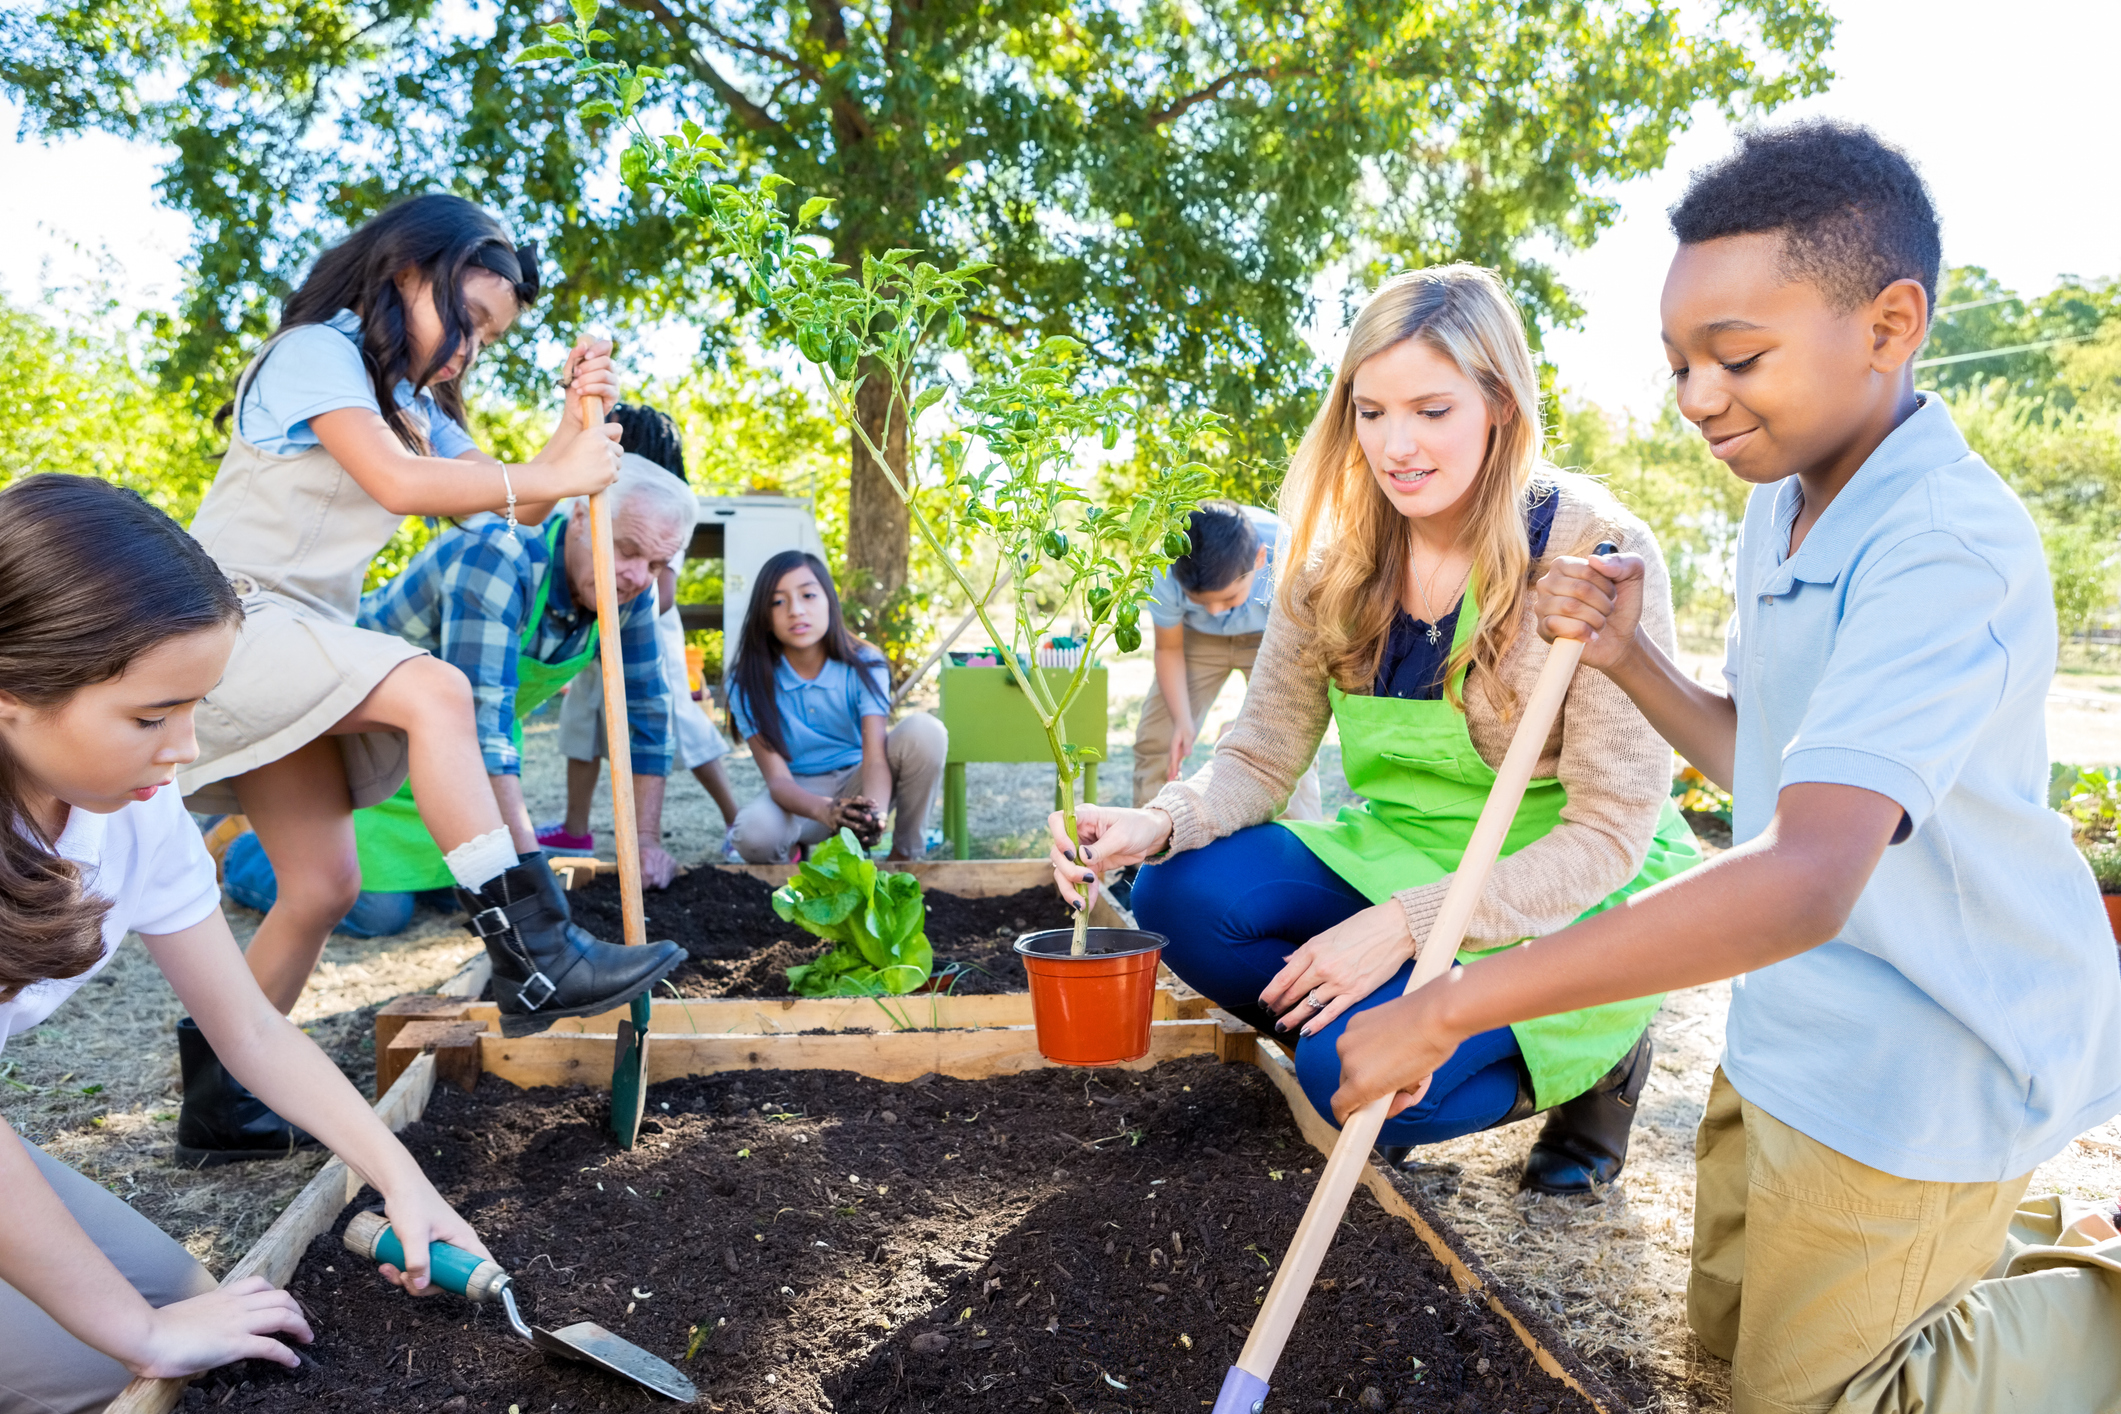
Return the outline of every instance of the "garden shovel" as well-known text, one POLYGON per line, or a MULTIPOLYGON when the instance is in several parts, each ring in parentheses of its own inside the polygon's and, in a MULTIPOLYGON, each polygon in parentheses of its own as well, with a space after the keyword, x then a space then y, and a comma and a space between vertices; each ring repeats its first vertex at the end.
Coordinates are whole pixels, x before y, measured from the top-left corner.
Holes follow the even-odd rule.
MULTIPOLYGON (((607 744, 614 812, 614 840, 620 881, 623 943, 629 946, 646 945, 642 881, 630 754, 630 740, 615 573, 611 494, 608 489, 588 498, 607 744)), ((652 1007, 651 993, 645 992, 631 1003, 631 1016, 619 1024, 612 1080, 611 1130, 622 1148, 632 1149, 638 1134, 646 1099, 646 1046, 652 1007)), ((598 398, 583 399, 583 430, 590 433, 602 424, 605 413, 598 398)))
MULTIPOLYGON (((1211 1414, 1263 1414, 1271 1375, 1382 1127, 1392 1098, 1388 1093, 1349 1116, 1335 1144, 1292 1243, 1274 1279, 1238 1360, 1228 1371, 1211 1414)), ((1554 641, 1431 930, 1422 947, 1404 992, 1409 993, 1443 975, 1455 959, 1466 929, 1571 682, 1585 645, 1573 639, 1554 641)), ((1600 557, 1618 552, 1609 541, 1592 552, 1600 557)))
MULTIPOLYGON (((676 1368, 591 1321, 578 1322, 553 1330, 531 1327, 522 1319, 516 1304, 511 1277, 495 1262, 438 1240, 429 1244, 430 1278, 436 1285, 480 1303, 500 1300, 513 1331, 540 1350, 594 1366, 639 1384, 660 1395, 689 1405, 698 1399, 694 1384, 676 1368)), ((403 1245, 382 1213, 362 1212, 350 1220, 343 1237, 344 1244, 363 1259, 404 1269, 403 1245)))

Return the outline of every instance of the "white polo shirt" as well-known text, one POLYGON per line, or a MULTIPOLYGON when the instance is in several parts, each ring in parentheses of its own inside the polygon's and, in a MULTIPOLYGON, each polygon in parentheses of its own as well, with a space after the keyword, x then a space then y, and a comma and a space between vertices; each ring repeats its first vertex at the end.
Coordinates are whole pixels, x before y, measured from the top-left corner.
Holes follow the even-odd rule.
POLYGON ((103 956, 82 976, 41 981, 23 989, 12 1001, 0 1004, 0 1049, 9 1037, 39 1023, 108 963, 129 931, 153 936, 178 932, 202 921, 221 906, 215 868, 176 788, 169 785, 144 802, 132 802, 108 815, 73 808, 57 844, 57 853, 81 866, 85 891, 114 901, 102 922, 103 956))
POLYGON ((2023 505, 1962 438, 1940 398, 1925 402, 1878 447, 1790 556, 1789 531, 1801 503, 1795 478, 1752 492, 1737 553, 1737 597, 1724 670, 1737 709, 1733 838, 1742 844, 1763 832, 1785 786, 1827 782, 1864 788, 1898 802, 1907 817, 1835 940, 1735 980, 1723 1067, 1740 1094, 1786 1124, 1861 1163, 1912 1180, 1970 1183, 2015 1179, 2121 1109, 2121 968, 2098 892, 2062 818, 2049 808, 2044 703, 2057 658, 2057 628, 2040 536, 2023 505))

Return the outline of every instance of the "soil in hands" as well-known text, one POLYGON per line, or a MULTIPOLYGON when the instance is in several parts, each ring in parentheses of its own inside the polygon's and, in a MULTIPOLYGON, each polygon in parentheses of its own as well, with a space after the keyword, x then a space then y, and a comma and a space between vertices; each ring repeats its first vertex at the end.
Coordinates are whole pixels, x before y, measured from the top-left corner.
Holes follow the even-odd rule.
MULTIPOLYGON (((1011 1407, 1080 1414, 1197 1409, 1213 1397, 1242 1342, 1323 1166, 1259 1071, 1201 1057, 1138 1072, 1050 1069, 976 1083, 933 1078, 896 1086, 837 1072, 740 1072, 655 1086, 639 1148, 620 1153, 604 1131, 608 1096, 577 1090, 518 1091, 490 1076, 473 1097, 444 1087, 406 1143, 518 1282, 536 1325, 592 1320, 685 1369, 709 1406, 733 1414, 971 1414, 1011 1407)), ((189 1407, 236 1410, 312 1407, 349 1411, 645 1411, 671 1407, 609 1375, 540 1355, 508 1334, 501 1314, 447 1295, 408 1299, 344 1249, 336 1232, 314 1242, 290 1285, 317 1330, 300 1373, 254 1364, 219 1370, 192 1387, 189 1407)), ((1589 1405, 1542 1371, 1485 1302, 1460 1295, 1409 1226, 1358 1191, 1275 1376, 1277 1408, 1585 1414, 1589 1405)))
MULTIPOLYGON (((746 874, 700 867, 675 879, 669 889, 644 896, 648 938, 676 940, 691 955, 669 979, 680 995, 710 997, 774 997, 790 995, 785 969, 818 957, 825 949, 820 940, 776 916, 770 902, 773 887, 746 874)), ((968 898, 933 890, 926 891, 928 939, 935 956, 935 986, 961 995, 1026 991, 1027 979, 1012 944, 1025 932, 1070 926, 1066 911, 1049 885, 1000 896, 968 898)), ((617 880, 610 878, 568 895, 577 923, 599 936, 614 940, 622 934, 617 880)))

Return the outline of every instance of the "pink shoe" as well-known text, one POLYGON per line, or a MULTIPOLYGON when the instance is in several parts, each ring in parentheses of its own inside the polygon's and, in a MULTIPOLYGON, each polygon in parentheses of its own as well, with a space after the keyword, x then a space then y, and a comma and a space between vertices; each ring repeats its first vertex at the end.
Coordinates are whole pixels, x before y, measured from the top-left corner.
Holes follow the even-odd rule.
POLYGON ((593 854, 595 846, 595 838, 593 832, 576 835, 568 833, 563 821, 537 828, 536 838, 540 846, 549 851, 571 854, 593 854))

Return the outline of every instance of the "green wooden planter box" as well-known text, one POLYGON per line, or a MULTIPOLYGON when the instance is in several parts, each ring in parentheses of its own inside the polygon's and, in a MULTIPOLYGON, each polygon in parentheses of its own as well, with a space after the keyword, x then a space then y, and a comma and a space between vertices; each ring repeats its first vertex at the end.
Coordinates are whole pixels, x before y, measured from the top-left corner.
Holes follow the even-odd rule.
MULTIPOLYGON (((1007 668, 944 666, 940 672, 940 716, 950 733, 944 783, 944 834, 955 859, 969 858, 966 765, 972 762, 1016 763, 1052 761, 1050 749, 1039 719, 1007 668)), ((1094 666, 1087 675, 1082 693, 1065 718, 1070 731, 1063 736, 1078 746, 1103 752, 1106 748, 1109 707, 1107 669, 1094 666)), ((1056 693, 1065 687, 1074 670, 1038 669, 1056 693)), ((1086 768, 1083 790, 1086 801, 1097 800, 1097 768, 1094 763, 1086 768)))

